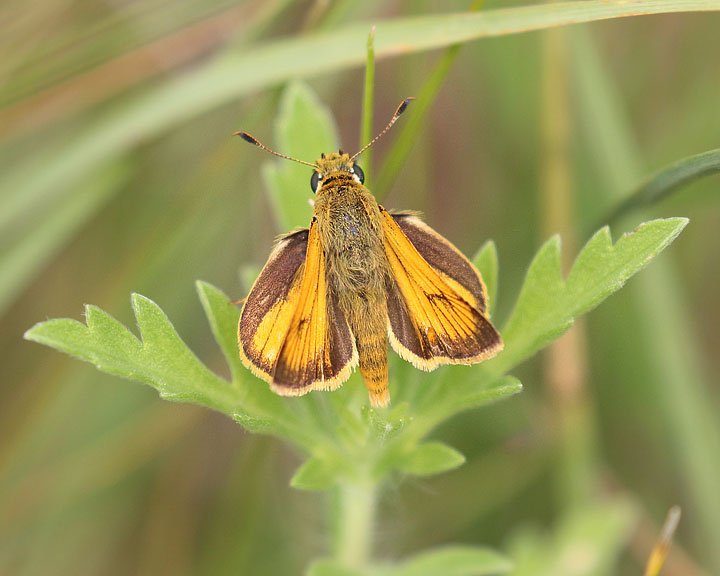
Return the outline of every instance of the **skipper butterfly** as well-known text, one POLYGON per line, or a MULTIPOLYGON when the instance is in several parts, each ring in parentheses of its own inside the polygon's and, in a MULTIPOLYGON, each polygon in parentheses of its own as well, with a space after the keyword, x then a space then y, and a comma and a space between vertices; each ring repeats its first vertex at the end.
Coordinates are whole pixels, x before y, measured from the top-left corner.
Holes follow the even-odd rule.
POLYGON ((364 184, 364 173, 354 159, 383 136, 404 112, 412 98, 407 98, 400 104, 388 125, 369 143, 353 156, 343 152, 324 154, 313 164, 274 152, 246 132, 237 132, 244 140, 271 153, 312 167, 311 187, 315 195, 313 215, 309 228, 281 236, 245 301, 237 330, 241 360, 254 374, 270 383, 272 391, 283 396, 299 396, 314 390, 334 390, 349 378, 352 370, 359 366, 373 407, 388 406, 388 342, 400 356, 420 369, 430 371, 443 364, 473 364, 495 356, 503 347, 501 337, 489 320, 487 292, 477 268, 453 245, 411 212, 390 212, 380 205, 364 184))

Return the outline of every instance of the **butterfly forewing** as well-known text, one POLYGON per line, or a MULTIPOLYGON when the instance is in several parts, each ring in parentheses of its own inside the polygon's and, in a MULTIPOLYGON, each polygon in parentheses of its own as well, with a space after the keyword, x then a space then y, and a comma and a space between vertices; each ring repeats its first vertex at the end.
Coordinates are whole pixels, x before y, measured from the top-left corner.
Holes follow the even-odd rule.
POLYGON ((334 297, 328 293, 325 259, 315 221, 309 231, 303 276, 289 325, 272 373, 272 388, 282 395, 301 395, 312 389, 335 389, 348 378, 352 368, 358 361, 353 338, 344 315, 338 307, 334 297))

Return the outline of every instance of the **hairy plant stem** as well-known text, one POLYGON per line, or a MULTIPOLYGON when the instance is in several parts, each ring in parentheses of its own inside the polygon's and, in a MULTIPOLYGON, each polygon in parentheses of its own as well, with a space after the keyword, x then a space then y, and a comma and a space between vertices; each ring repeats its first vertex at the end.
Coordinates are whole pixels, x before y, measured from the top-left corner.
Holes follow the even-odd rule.
POLYGON ((338 561, 347 567, 360 568, 367 566, 371 562, 372 555, 377 489, 377 484, 369 481, 365 482, 344 484, 338 490, 336 508, 336 531, 335 554, 338 561))

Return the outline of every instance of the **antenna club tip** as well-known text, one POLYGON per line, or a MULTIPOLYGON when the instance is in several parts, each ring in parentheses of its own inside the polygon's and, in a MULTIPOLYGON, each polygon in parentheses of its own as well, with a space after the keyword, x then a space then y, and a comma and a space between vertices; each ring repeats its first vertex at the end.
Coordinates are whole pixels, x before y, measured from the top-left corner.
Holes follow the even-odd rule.
POLYGON ((254 137, 247 133, 243 131, 238 131, 233 134, 233 136, 239 136, 244 140, 249 143, 258 146, 260 146, 260 144, 254 137))
POLYGON ((410 102, 416 99, 415 97, 406 97, 398 107, 395 113, 396 117, 402 114, 407 108, 410 102))

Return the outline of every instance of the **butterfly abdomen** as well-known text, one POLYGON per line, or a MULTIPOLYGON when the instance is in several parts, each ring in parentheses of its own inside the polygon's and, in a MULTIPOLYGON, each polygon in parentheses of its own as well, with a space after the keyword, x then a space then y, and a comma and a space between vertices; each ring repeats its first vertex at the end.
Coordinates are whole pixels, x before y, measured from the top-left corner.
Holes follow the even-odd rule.
POLYGON ((347 316, 350 329, 354 336, 359 360, 359 368, 366 386, 369 392, 371 404, 375 406, 387 406, 389 402, 388 385, 388 364, 387 313, 384 293, 380 291, 373 291, 369 293, 358 293, 347 295, 342 300, 347 310, 347 316))
POLYGON ((375 407, 384 407, 389 404, 388 377, 387 335, 383 332, 381 335, 373 334, 363 343, 363 339, 358 340, 359 368, 368 391, 371 405, 375 407))

